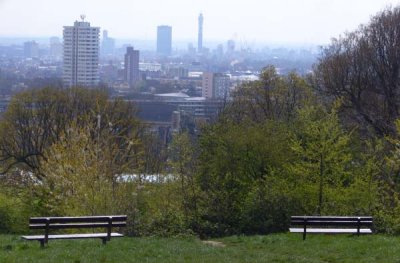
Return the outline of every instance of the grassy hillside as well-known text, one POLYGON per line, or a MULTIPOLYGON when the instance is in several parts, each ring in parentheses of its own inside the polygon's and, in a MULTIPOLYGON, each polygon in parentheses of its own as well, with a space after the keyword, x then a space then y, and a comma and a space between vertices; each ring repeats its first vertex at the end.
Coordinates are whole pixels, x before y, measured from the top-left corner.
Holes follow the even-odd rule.
POLYGON ((101 240, 73 240, 51 241, 45 249, 41 249, 38 242, 29 242, 21 240, 19 236, 5 235, 0 235, 0 262, 400 262, 400 238, 380 235, 375 235, 356 237, 343 235, 339 236, 308 236, 307 241, 302 241, 301 235, 291 234, 278 234, 276 235, 243 237, 245 236, 236 236, 219 239, 213 242, 205 243, 195 238, 122 238, 113 240, 105 246, 101 245, 101 240))

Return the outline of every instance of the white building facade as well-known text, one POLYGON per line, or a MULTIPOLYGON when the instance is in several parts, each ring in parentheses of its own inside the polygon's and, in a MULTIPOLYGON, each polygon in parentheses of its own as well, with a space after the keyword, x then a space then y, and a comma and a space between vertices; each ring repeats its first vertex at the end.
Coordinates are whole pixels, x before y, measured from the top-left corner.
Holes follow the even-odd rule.
POLYGON ((70 87, 74 86, 93 87, 99 84, 99 41, 100 27, 91 27, 89 22, 85 22, 82 16, 82 22, 76 21, 73 26, 64 26, 63 35, 64 42, 63 57, 63 81, 65 86, 70 87))

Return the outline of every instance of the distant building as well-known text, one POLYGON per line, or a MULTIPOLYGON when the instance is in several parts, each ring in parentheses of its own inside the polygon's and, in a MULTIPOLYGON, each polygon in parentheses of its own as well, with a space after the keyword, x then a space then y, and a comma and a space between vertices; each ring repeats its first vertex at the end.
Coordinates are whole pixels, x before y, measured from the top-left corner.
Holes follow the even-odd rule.
POLYGON ((38 58, 39 56, 39 48, 38 43, 37 43, 34 41, 24 42, 24 54, 25 58, 38 58))
POLYGON ((230 89, 230 77, 227 75, 219 73, 204 72, 202 78, 202 96, 206 98, 207 99, 226 99, 229 97, 230 89))
POLYGON ((227 43, 227 53, 230 54, 234 53, 235 49, 235 41, 233 40, 228 40, 227 43))
POLYGON ((57 61, 62 59, 63 46, 58 37, 51 37, 50 40, 50 56, 53 60, 57 60, 57 61))
POLYGON ((229 75, 219 73, 215 73, 214 76, 214 81, 213 85, 214 85, 213 89, 214 93, 214 98, 222 99, 226 99, 229 98, 230 94, 230 76, 227 76, 229 75))
POLYGON ((103 36, 101 48, 101 52, 102 56, 105 56, 114 54, 115 46, 115 39, 108 36, 108 31, 106 30, 103 31, 103 36))
POLYGON ((63 36, 64 40, 63 65, 63 80, 65 85, 69 87, 74 86, 82 86, 89 87, 98 85, 99 81, 99 37, 100 27, 91 27, 89 22, 84 21, 85 16, 81 16, 82 20, 81 22, 76 21, 73 26, 64 26, 63 36))
POLYGON ((135 84, 140 80, 139 61, 139 51, 134 49, 133 47, 127 47, 127 50, 125 55, 124 74, 124 78, 127 83, 128 83, 130 88, 134 87, 135 84))
POLYGON ((216 49, 215 52, 218 58, 222 58, 224 54, 224 52, 223 45, 221 44, 219 44, 216 49))
POLYGON ((183 112, 198 120, 213 120, 221 111, 224 104, 223 100, 208 100, 202 97, 190 97, 181 93, 168 93, 166 94, 155 94, 154 100, 137 100, 134 102, 138 105, 139 111, 139 117, 147 122, 171 122, 177 121, 173 115, 175 111, 183 112))
POLYGON ((161 71, 162 67, 163 66, 159 63, 145 62, 141 62, 143 63, 139 63, 139 67, 140 71, 161 71))
POLYGON ((213 98, 213 78, 214 74, 210 72, 204 72, 202 76, 202 97, 209 98, 213 98))
POLYGON ((167 56, 171 55, 172 47, 172 27, 170 26, 162 25, 157 27, 157 54, 167 56))
POLYGON ((189 42, 188 47, 188 54, 191 55, 195 55, 196 51, 196 49, 191 42, 190 44, 189 42))
POLYGON ((177 79, 187 78, 188 76, 188 69, 181 66, 182 67, 170 67, 168 68, 166 74, 167 72, 167 77, 177 79))
POLYGON ((202 53, 203 49, 203 19, 204 21, 203 16, 201 12, 198 18, 198 53, 202 53))

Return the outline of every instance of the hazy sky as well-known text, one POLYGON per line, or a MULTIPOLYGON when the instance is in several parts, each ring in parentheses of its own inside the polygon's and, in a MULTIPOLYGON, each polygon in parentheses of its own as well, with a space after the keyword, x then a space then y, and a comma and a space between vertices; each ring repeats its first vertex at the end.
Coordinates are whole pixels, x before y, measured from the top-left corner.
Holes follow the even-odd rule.
POLYGON ((359 24, 368 22, 370 17, 390 5, 397 6, 400 0, 266 0, 137 0, 0 0, 0 36, 24 37, 43 36, 61 36, 63 25, 72 25, 75 20, 79 19, 80 14, 86 14, 87 19, 91 24, 108 30, 111 37, 149 40, 156 39, 156 26, 162 24, 172 25, 173 29, 173 39, 189 40, 195 43, 197 36, 197 18, 199 13, 203 11, 204 19, 204 40, 224 40, 232 38, 243 43, 252 44, 262 42, 289 43, 308 43, 323 44, 347 30, 355 30, 359 24))

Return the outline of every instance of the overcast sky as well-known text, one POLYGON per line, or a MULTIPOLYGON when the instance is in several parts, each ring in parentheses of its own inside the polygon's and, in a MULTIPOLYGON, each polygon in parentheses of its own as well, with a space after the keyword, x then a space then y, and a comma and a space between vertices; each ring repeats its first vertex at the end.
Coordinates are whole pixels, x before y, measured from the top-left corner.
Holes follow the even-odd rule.
POLYGON ((328 43, 332 37, 336 37, 347 30, 355 30, 359 24, 368 22, 370 17, 389 5, 396 6, 400 1, 388 0, 217 0, 65 0, 0 0, 0 36, 7 37, 61 36, 63 25, 72 25, 74 21, 79 19, 80 14, 86 14, 87 19, 91 24, 108 30, 111 37, 149 40, 156 39, 156 25, 165 24, 173 26, 173 39, 189 40, 195 43, 197 36, 197 17, 201 11, 204 16, 204 39, 224 41, 231 38, 243 43, 253 44, 262 42, 289 43, 297 44, 304 43, 323 44, 328 43))

